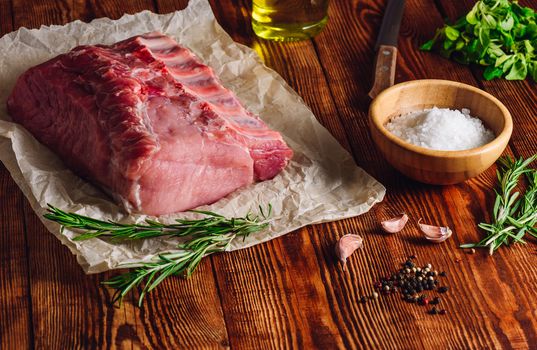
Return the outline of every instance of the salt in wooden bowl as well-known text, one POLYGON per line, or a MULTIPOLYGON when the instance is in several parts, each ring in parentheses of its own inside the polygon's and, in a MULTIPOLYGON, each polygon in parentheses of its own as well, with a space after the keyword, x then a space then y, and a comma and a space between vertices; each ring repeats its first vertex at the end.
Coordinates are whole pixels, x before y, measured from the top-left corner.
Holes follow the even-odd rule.
POLYGON ((444 80, 416 80, 395 85, 382 92, 373 100, 369 110, 369 122, 372 138, 387 161, 399 171, 410 178, 424 183, 444 185, 459 183, 479 175, 492 165, 501 155, 507 145, 512 133, 513 125, 511 116, 508 110, 498 99, 484 91, 472 86, 462 83, 444 80), (433 150, 414 145, 399 138, 387 130, 384 126, 392 119, 400 115, 432 108, 432 107, 456 109, 461 110, 465 107, 471 111, 471 115, 482 120, 486 128, 494 132, 496 138, 483 146, 466 150, 454 151, 433 150))

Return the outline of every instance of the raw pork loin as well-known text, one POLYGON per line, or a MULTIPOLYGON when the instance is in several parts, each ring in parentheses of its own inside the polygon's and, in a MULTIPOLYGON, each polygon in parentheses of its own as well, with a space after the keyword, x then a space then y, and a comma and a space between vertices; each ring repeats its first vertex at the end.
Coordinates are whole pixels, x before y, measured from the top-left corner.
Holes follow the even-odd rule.
POLYGON ((160 33, 150 33, 130 38, 110 46, 81 46, 27 71, 19 79, 7 103, 12 118, 28 129, 36 138, 54 151, 78 174, 97 184, 122 203, 127 210, 156 215, 181 211, 214 202, 241 187, 256 181, 271 179, 284 168, 293 154, 279 133, 268 128, 264 122, 244 108, 233 93, 221 85, 211 68, 205 65, 189 50, 178 45, 173 39, 160 33))

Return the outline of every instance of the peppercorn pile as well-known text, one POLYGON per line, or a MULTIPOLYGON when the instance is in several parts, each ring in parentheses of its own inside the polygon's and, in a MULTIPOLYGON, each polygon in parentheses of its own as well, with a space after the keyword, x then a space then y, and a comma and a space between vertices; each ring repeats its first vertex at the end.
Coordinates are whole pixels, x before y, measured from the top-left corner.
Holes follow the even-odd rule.
MULTIPOLYGON (((427 264, 421 267, 414 263, 416 256, 409 256, 400 269, 389 277, 380 278, 379 281, 374 283, 374 287, 378 292, 373 292, 371 299, 377 299, 379 294, 386 295, 401 293, 404 301, 428 307, 428 313, 435 315, 439 314, 443 315, 447 313, 446 310, 437 306, 442 302, 440 296, 432 297, 426 293, 447 293, 448 287, 440 283, 439 277, 446 277, 445 271, 439 272, 434 270, 432 264, 427 264)), ((362 297, 360 302, 367 302, 367 297, 362 297)))

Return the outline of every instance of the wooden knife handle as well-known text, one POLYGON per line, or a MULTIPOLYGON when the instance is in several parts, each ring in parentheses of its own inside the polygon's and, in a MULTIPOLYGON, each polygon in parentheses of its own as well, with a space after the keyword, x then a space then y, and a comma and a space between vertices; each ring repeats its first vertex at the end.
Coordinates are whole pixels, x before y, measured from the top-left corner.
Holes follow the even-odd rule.
POLYGON ((393 85, 395 81, 395 76, 397 53, 397 47, 391 46, 381 45, 377 52, 373 86, 368 94, 372 99, 385 89, 393 85))

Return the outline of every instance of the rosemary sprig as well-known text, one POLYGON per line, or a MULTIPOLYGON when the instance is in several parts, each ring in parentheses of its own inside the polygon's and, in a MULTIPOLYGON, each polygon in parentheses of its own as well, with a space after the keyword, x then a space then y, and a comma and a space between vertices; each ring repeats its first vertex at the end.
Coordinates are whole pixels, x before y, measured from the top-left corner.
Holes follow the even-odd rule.
MULTIPOLYGON (((192 235, 205 234, 217 235, 232 232, 237 232, 242 236, 265 229, 259 225, 260 217, 248 213, 245 217, 228 219, 221 215, 213 212, 192 210, 190 212, 205 214, 205 218, 195 220, 179 219, 175 219, 175 224, 165 224, 155 221, 147 219, 144 224, 122 224, 117 222, 100 220, 74 213, 68 213, 48 204, 47 214, 43 214, 46 219, 59 223, 64 228, 69 228, 84 232, 72 240, 80 241, 103 236, 111 238, 115 240, 134 240, 165 236, 176 236, 180 237, 192 235)), ((259 207, 262 219, 267 219, 270 215, 271 207, 269 206, 269 212, 265 214, 262 208, 259 207)))
POLYGON ((499 160, 499 168, 497 171, 497 176, 499 183, 499 189, 495 190, 496 194, 496 198, 493 210, 493 219, 492 223, 481 223, 477 226, 489 233, 484 239, 477 243, 462 244, 460 248, 487 247, 490 255, 502 245, 508 245, 513 242, 525 244, 523 237, 527 234, 537 237, 537 230, 535 226, 537 223, 537 169, 528 168, 530 164, 537 159, 537 154, 527 159, 522 159, 514 160, 508 156, 499 160), (526 176, 528 184, 526 191, 522 194, 517 190, 521 176, 526 176))
POLYGON ((116 290, 111 303, 121 302, 123 297, 134 288, 143 285, 137 304, 141 306, 145 295, 150 292, 169 276, 176 275, 190 277, 201 261, 203 257, 212 253, 226 251, 234 239, 238 237, 246 238, 250 234, 261 231, 268 226, 267 220, 271 214, 272 208, 269 204, 267 213, 259 206, 259 216, 249 212, 244 217, 228 219, 217 213, 206 211, 192 211, 206 215, 205 218, 194 220, 176 219, 174 224, 164 224, 151 220, 146 220, 144 224, 123 224, 111 221, 104 221, 73 213, 68 213, 50 205, 44 217, 61 225, 63 229, 68 228, 84 232, 74 240, 85 240, 97 237, 109 237, 115 240, 134 240, 165 236, 189 237, 186 242, 178 245, 179 252, 159 254, 153 261, 125 264, 120 267, 129 268, 134 267, 131 271, 114 277, 102 283, 116 290))
MULTIPOLYGON (((102 283, 116 290, 112 298, 112 303, 120 302, 127 293, 133 288, 143 284, 143 287, 138 300, 138 305, 141 306, 145 295, 150 292, 156 287, 165 279, 173 275, 177 275, 189 278, 201 261, 203 257, 212 253, 225 251, 231 243, 238 235, 237 233, 227 233, 227 234, 212 236, 197 235, 186 243, 178 246, 182 251, 174 253, 161 254, 151 262, 147 262, 139 266, 124 274, 118 275, 102 283)), ((122 267, 130 267, 133 265, 125 265, 122 267)))

